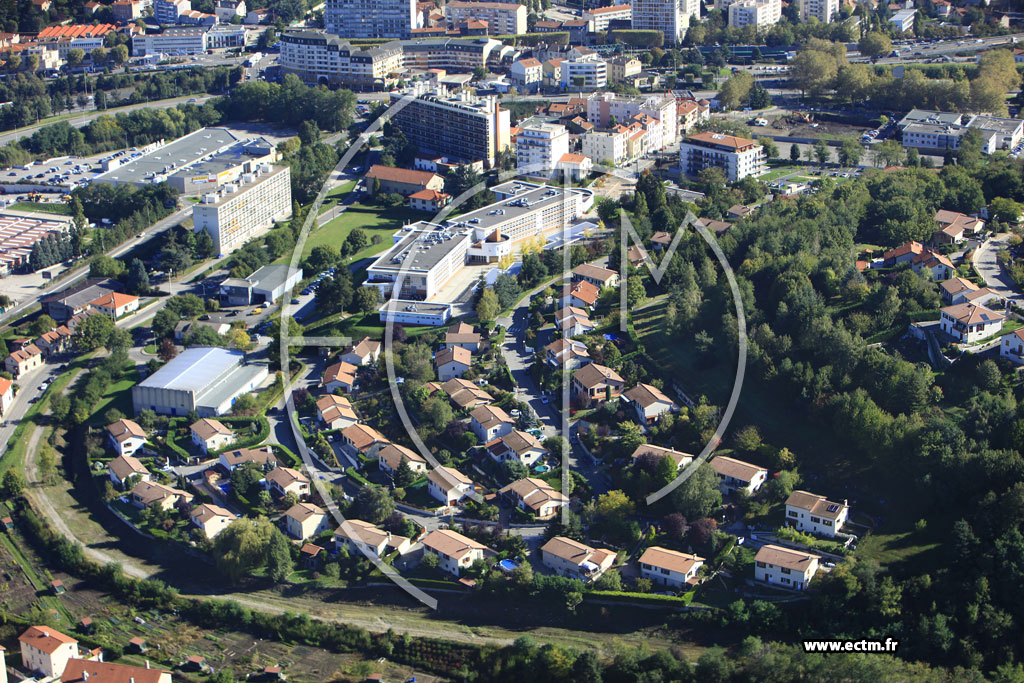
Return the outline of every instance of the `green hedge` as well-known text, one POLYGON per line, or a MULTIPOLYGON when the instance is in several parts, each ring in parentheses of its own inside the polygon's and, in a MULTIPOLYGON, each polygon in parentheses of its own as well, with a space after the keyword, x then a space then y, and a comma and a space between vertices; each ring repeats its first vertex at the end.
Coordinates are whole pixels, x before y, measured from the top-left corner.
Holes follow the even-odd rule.
POLYGON ((534 46, 542 43, 546 43, 550 45, 568 45, 570 38, 569 32, 552 32, 548 33, 542 33, 510 34, 495 36, 493 37, 509 45, 521 45, 534 46))
POLYGON ((451 589, 456 588, 459 586, 448 581, 438 579, 418 578, 413 577, 409 579, 410 583, 417 586, 425 588, 434 588, 451 589))
POLYGON ((278 460, 282 462, 287 466, 296 469, 301 465, 300 458, 284 445, 278 444, 269 444, 274 452, 278 460))
POLYGON ((356 481, 364 485, 372 485, 371 482, 358 473, 353 467, 348 467, 345 471, 347 475, 356 481))
POLYGON ((227 426, 244 423, 250 425, 255 421, 258 425, 257 433, 241 439, 236 439, 232 444, 227 447, 210 453, 211 456, 216 456, 223 452, 256 446, 264 442, 269 437, 270 431, 269 421, 262 414, 254 417, 222 418, 217 419, 227 426))
POLYGON ((658 595, 645 593, 622 591, 604 591, 592 590, 585 593, 584 597, 597 599, 610 600, 620 602, 643 602, 668 606, 677 606, 689 604, 692 599, 692 593, 688 593, 683 597, 658 595))

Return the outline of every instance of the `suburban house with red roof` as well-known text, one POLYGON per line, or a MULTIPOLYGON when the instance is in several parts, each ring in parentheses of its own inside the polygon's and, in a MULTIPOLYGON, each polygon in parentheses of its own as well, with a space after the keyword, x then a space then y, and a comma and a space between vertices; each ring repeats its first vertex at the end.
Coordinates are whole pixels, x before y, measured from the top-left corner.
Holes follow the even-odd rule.
POLYGON ((433 190, 441 193, 444 188, 444 182, 442 176, 426 171, 421 171, 378 165, 373 165, 366 175, 367 189, 372 195, 375 186, 379 184, 379 191, 385 193, 394 193, 407 197, 422 190, 433 190))
POLYGON ((998 333, 1006 319, 1005 314, 971 303, 963 303, 941 309, 940 327, 942 331, 950 335, 956 341, 960 343, 970 343, 975 342, 998 333))

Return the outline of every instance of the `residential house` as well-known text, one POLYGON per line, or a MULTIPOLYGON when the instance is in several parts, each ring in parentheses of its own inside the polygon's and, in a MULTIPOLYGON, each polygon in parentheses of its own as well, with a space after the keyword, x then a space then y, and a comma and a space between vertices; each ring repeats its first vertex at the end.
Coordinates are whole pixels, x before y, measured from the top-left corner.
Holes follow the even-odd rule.
POLYGON ((121 455, 132 455, 146 443, 147 436, 144 430, 134 421, 123 418, 107 426, 108 440, 111 446, 121 455))
POLYGON ((600 291, 596 286, 589 282, 585 281, 581 281, 566 286, 560 300, 560 306, 569 306, 587 310, 591 311, 597 302, 600 295, 600 291))
POLYGON ((446 393, 453 404, 463 410, 471 410, 481 405, 492 403, 494 399, 490 394, 477 386, 473 382, 460 378, 454 378, 442 384, 435 384, 436 388, 446 393))
POLYGON ((600 289, 606 287, 614 287, 618 285, 619 281, 619 276, 616 271, 587 263, 583 263, 572 270, 571 278, 573 282, 588 282, 600 289))
POLYGON ((984 228, 985 222, 979 218, 970 216, 957 212, 945 210, 938 210, 934 217, 937 224, 937 229, 933 236, 933 241, 936 245, 949 244, 958 244, 962 242, 968 237, 976 235, 984 228))
POLYGON ((643 425, 656 423, 660 416, 666 412, 678 410, 678 406, 658 388, 648 384, 641 383, 624 393, 625 399, 632 405, 639 423, 643 425))
POLYGON ((558 511, 569 503, 569 499, 542 479, 524 478, 513 482, 499 490, 499 494, 505 497, 511 504, 541 520, 553 518, 558 511))
POLYGON ((923 253, 925 247, 920 243, 915 241, 911 241, 884 253, 883 258, 883 266, 890 267, 903 263, 908 263, 915 257, 923 253))
POLYGON ((218 420, 209 418, 203 418, 190 425, 191 439, 193 444, 199 448, 206 454, 228 447, 235 439, 234 433, 218 420))
POLYGON ((660 459, 667 457, 673 461, 676 471, 681 470, 692 462, 694 456, 689 454, 651 444, 642 444, 635 449, 631 456, 631 462, 636 465, 640 457, 654 457, 660 459))
POLYGON ((455 576, 460 576, 461 571, 470 567, 474 562, 484 559, 484 553, 487 547, 451 530, 445 529, 438 529, 428 533, 423 540, 424 552, 437 556, 439 569, 455 576))
POLYGON ((434 360, 439 380, 445 382, 453 378, 459 377, 472 367, 472 353, 462 346, 451 346, 436 352, 434 360))
POLYGON ((656 231, 650 239, 653 249, 658 252, 661 251, 669 247, 673 239, 673 234, 665 231, 656 231))
POLYGON ((348 393, 354 392, 356 378, 357 366, 347 362, 342 361, 331 365, 326 368, 324 374, 321 385, 327 393, 332 393, 338 389, 342 389, 348 393))
POLYGON ((382 346, 381 342, 377 340, 372 340, 368 337, 365 337, 344 352, 339 357, 339 361, 355 366, 364 366, 378 361, 382 346))
POLYGON ((556 164, 556 171, 560 171, 569 182, 574 182, 578 183, 582 182, 588 178, 593 170, 593 161, 585 155, 568 152, 561 155, 556 164))
POLYGON ((495 462, 502 463, 510 461, 515 461, 531 468, 535 463, 546 455, 547 451, 536 437, 526 432, 519 430, 514 430, 485 444, 485 448, 490 456, 495 462))
POLYGON ((555 313, 555 321, 556 327, 560 328, 565 337, 574 337, 590 333, 595 329, 595 325, 590 319, 586 310, 579 308, 568 306, 560 309, 555 313))
POLYGON ((943 299, 948 303, 953 304, 962 303, 966 293, 979 290, 978 286, 969 280, 959 277, 954 277, 940 283, 940 293, 943 299))
POLYGON ((513 429, 515 422, 500 407, 489 405, 482 405, 472 411, 470 424, 480 443, 487 443, 498 437, 505 435, 513 429))
POLYGON ((793 492, 786 501, 786 522, 799 530, 833 538, 845 523, 849 514, 849 507, 846 501, 839 503, 831 502, 823 496, 799 490, 793 492))
POLYGON ((638 560, 641 577, 648 579, 656 586, 665 586, 683 590, 698 584, 697 573, 706 559, 694 554, 685 553, 657 546, 652 546, 647 548, 638 560))
POLYGON ((37 369, 43 365, 43 356, 41 351, 35 344, 29 343, 18 350, 11 352, 4 362, 5 369, 16 379, 21 377, 37 369))
POLYGON ((74 659, 69 661, 60 679, 61 683, 172 683, 172 672, 156 668, 135 666, 100 661, 98 655, 87 659, 74 659))
POLYGON ((393 477, 403 461, 406 462, 412 471, 416 474, 421 474, 427 472, 428 464, 425 458, 419 453, 399 444, 387 443, 380 448, 377 453, 379 469, 389 476, 393 477))
POLYGON ((319 571, 321 564, 321 558, 323 554, 323 548, 313 543, 305 543, 300 547, 299 556, 301 566, 310 571, 319 571))
POLYGON ((138 310, 139 306, 139 297, 119 292, 111 292, 89 302, 90 307, 116 320, 138 310))
POLYGON ((348 398, 331 394, 326 394, 316 401, 316 405, 318 417, 327 429, 341 429, 357 423, 358 418, 348 398))
POLYGON ((275 468, 278 462, 270 446, 265 446, 260 448, 248 448, 227 450, 219 454, 218 464, 230 473, 234 468, 251 462, 263 470, 275 468))
POLYGON ((561 576, 588 582, 596 580, 615 563, 616 553, 612 550, 596 549, 566 537, 556 536, 540 547, 543 564, 561 576))
POLYGON ((543 80, 544 74, 544 68, 540 61, 534 58, 526 58, 513 62, 509 69, 510 79, 520 88, 528 91, 537 89, 543 80))
POLYGON ((724 456, 716 456, 710 461, 710 465, 715 471, 719 479, 719 485, 723 495, 729 495, 742 491, 749 495, 755 493, 765 482, 767 478, 767 470, 743 461, 724 456))
POLYGON ((1006 318, 1005 314, 991 310, 982 306, 969 303, 963 303, 941 308, 940 329, 960 343, 972 343, 999 333, 1006 318))
POLYGON ((470 479, 454 468, 440 466, 430 471, 427 476, 428 482, 428 491, 430 495, 447 506, 458 504, 473 492, 473 484, 470 479))
POLYGON ((377 456, 379 449, 391 442, 372 427, 362 424, 355 424, 344 428, 341 432, 341 449, 354 459, 361 455, 370 458, 377 456))
POLYGON ((641 245, 632 245, 627 251, 627 259, 632 267, 638 267, 644 263, 648 258, 646 250, 641 245))
POLYGON ((809 553, 769 544, 761 547, 755 557, 755 579, 762 582, 796 590, 805 590, 819 568, 819 556, 809 553))
POLYGON ((49 358, 63 354, 71 350, 72 342, 72 333, 66 326, 62 325, 57 328, 41 335, 36 341, 36 345, 42 352, 45 358, 49 358))
POLYGON ((223 507, 211 504, 205 503, 194 508, 190 514, 190 521, 199 528, 208 539, 212 540, 232 522, 238 517, 223 507))
POLYGON ((107 463, 109 480, 120 489, 124 489, 130 478, 136 477, 138 481, 150 481, 152 476, 146 467, 136 458, 130 455, 119 455, 107 463))
POLYGON ((732 219, 742 220, 752 214, 756 209, 756 207, 737 204, 731 206, 727 211, 727 216, 732 219))
POLYGON ((378 557, 382 557, 388 552, 398 551, 401 555, 409 551, 411 543, 409 538, 392 534, 362 520, 350 519, 344 521, 335 531, 333 537, 336 548, 348 547, 351 553, 361 552, 371 554, 378 557))
POLYGON ((695 223, 705 228, 709 231, 717 235, 725 233, 728 229, 732 227, 732 224, 726 221, 717 220, 708 218, 699 218, 695 223))
POLYGON ((79 657, 78 641, 48 626, 38 625, 30 627, 18 637, 21 653, 21 668, 26 671, 43 674, 47 677, 54 678, 62 676, 69 662, 79 657))
POLYGON ((6 378, 0 377, 0 415, 6 415, 13 401, 14 395, 14 384, 12 380, 6 378))
POLYGON ((148 508, 155 505, 164 510, 169 510, 177 506, 189 503, 193 498, 192 494, 165 485, 157 482, 147 481, 140 481, 132 489, 130 495, 132 503, 141 508, 148 508))
POLYGON ((1003 335, 1000 345, 1000 356, 1006 358, 1019 365, 1024 365, 1024 328, 1018 328, 1017 330, 1003 335))
POLYGON ((559 368, 567 364, 571 370, 575 370, 591 362, 588 349, 584 343, 563 337, 545 346, 545 360, 548 365, 559 368))
POLYGON ((444 348, 461 347, 473 353, 478 353, 481 340, 481 335, 475 331, 472 326, 462 322, 458 322, 450 326, 445 336, 444 344, 444 348))
POLYGON ((702 104, 699 101, 688 100, 677 103, 677 113, 679 117, 678 128, 688 134, 697 125, 702 122, 710 119, 710 106, 702 104))
POLYGON ((313 504, 300 502, 289 508, 284 514, 285 531, 292 537, 298 540, 304 540, 315 536, 328 528, 328 516, 322 508, 313 504))
POLYGON ((574 395, 578 397, 585 397, 589 405, 613 399, 621 395, 624 385, 624 379, 610 368, 594 363, 590 363, 574 371, 572 377, 572 390, 574 395))
POLYGON ((911 267, 914 272, 919 274, 924 273, 933 281, 942 281, 951 278, 955 272, 955 268, 950 260, 946 256, 930 250, 926 250, 921 253, 911 258, 911 267))
POLYGON ((310 494, 310 480, 302 473, 291 468, 280 466, 271 470, 266 476, 265 480, 271 491, 283 497, 290 493, 301 500, 310 494))
POLYGON ((375 194, 375 187, 379 187, 379 191, 383 193, 394 193, 406 197, 423 190, 444 191, 444 181, 441 176, 431 172, 389 167, 380 165, 373 165, 366 174, 367 189, 371 194, 375 194))
POLYGON ((542 82, 545 87, 559 87, 561 84, 561 69, 562 65, 565 60, 560 58, 554 58, 543 62, 542 67, 543 78, 542 82))
POLYGON ((436 213, 452 202, 452 196, 446 193, 428 189, 425 189, 409 195, 410 209, 432 213, 436 213))

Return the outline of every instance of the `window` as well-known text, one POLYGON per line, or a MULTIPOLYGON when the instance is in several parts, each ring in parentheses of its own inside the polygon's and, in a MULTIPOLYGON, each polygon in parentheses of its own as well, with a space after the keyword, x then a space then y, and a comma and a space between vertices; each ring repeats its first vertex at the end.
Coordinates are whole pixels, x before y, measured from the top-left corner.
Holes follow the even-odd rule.
POLYGON ((661 569, 661 574, 665 575, 669 575, 670 573, 671 572, 667 569, 661 569))
POLYGON ((783 577, 782 579, 781 577, 781 582, 787 584, 791 583, 791 580, 787 578, 783 577))
POLYGON ((833 526, 833 522, 830 520, 824 520, 823 523, 826 526, 833 526))
POLYGON ((798 513, 795 511, 789 511, 788 513, 789 517, 795 518, 798 517, 798 513))
POLYGON ((767 566, 766 563, 759 561, 755 563, 758 568, 764 568, 767 566))
POLYGON ((787 568, 781 568, 781 572, 784 574, 790 574, 791 572, 791 570, 787 568))
POLYGON ((821 521, 822 520, 818 517, 811 516, 810 521, 813 523, 820 523, 821 521))

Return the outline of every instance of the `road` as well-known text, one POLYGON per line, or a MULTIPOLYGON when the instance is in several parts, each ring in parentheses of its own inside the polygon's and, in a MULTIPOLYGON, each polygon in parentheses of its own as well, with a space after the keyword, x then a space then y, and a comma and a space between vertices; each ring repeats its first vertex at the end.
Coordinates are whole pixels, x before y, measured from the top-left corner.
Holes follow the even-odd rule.
POLYGON ((118 113, 125 113, 139 109, 159 109, 170 108, 193 99, 200 104, 211 98, 211 95, 187 95, 180 97, 131 105, 99 111, 95 110, 91 112, 56 120, 44 120, 37 124, 0 134, 0 146, 4 145, 30 135, 41 127, 57 122, 66 122, 77 128, 83 127, 93 120, 104 115, 112 115, 118 113))
POLYGON ((997 259, 997 254, 1008 247, 1009 240, 1011 236, 1009 233, 1001 233, 986 240, 978 247, 974 260, 975 266, 989 288, 1019 307, 1024 305, 1024 299, 1016 284, 1005 272, 997 259))

